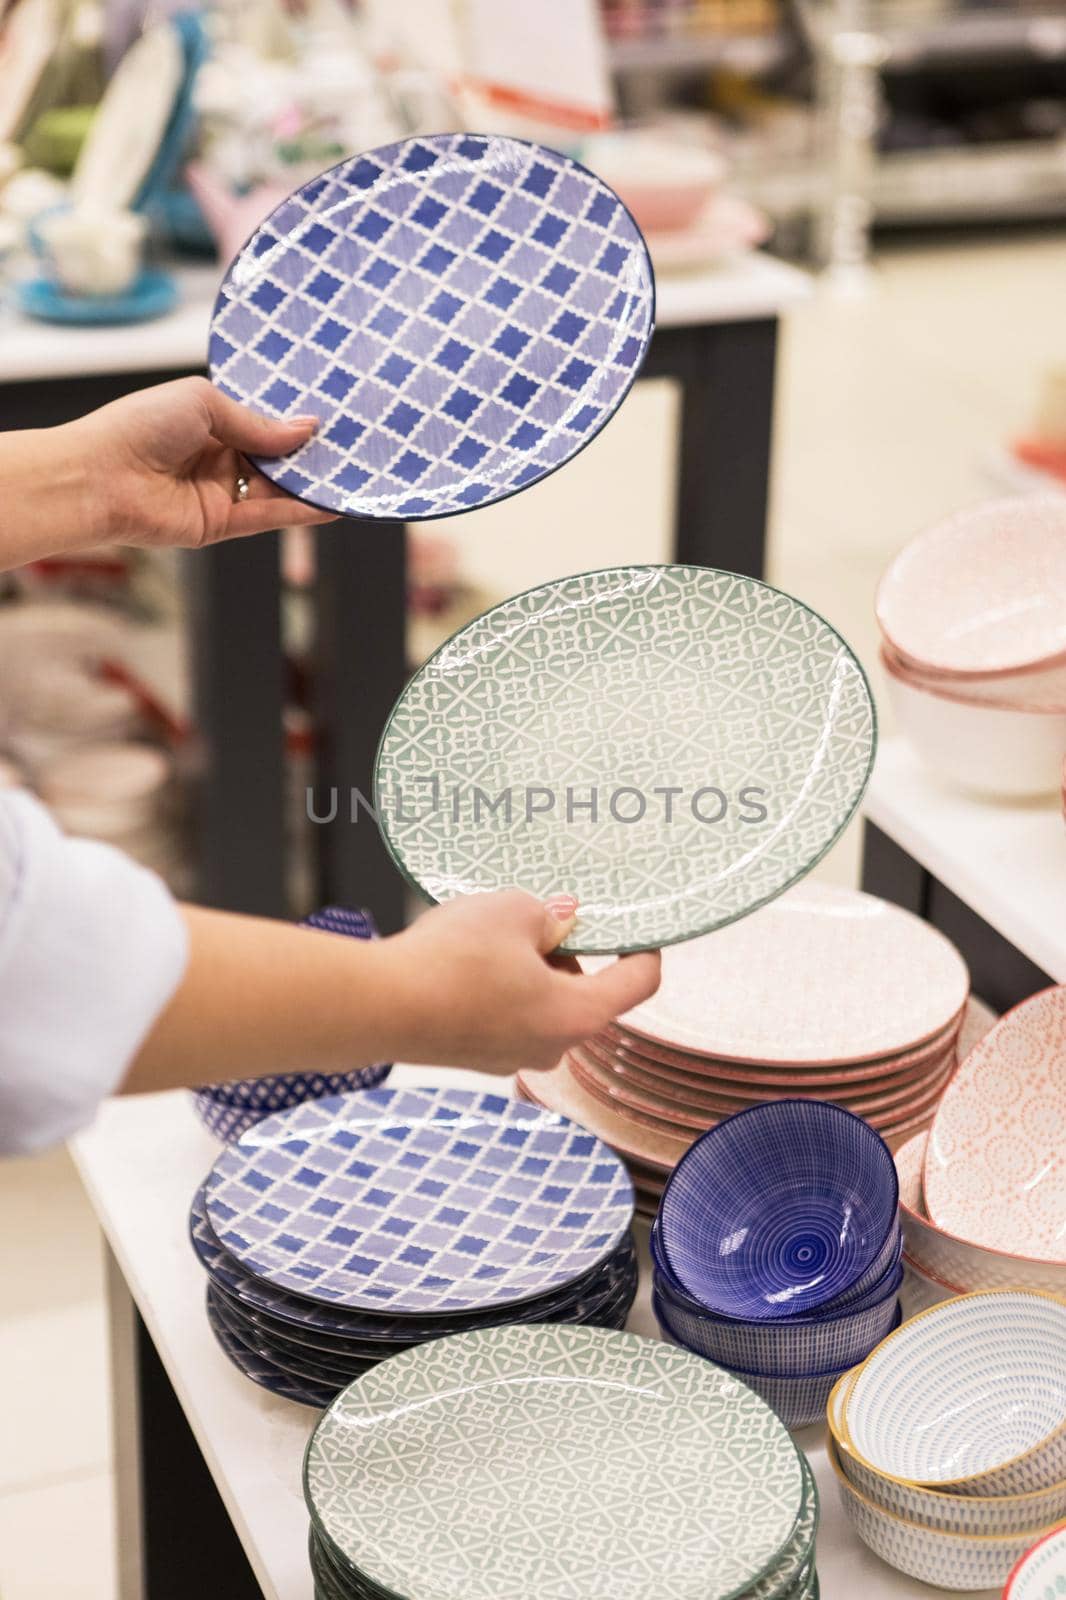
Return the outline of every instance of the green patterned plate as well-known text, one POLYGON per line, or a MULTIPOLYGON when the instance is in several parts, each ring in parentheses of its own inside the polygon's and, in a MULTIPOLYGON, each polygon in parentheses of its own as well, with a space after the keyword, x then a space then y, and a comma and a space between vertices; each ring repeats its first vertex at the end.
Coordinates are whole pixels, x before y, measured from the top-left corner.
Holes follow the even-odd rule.
POLYGON ((852 817, 869 777, 876 743, 875 711, 863 670, 842 638, 808 606, 751 578, 688 565, 615 568, 551 582, 497 606, 459 632, 430 658, 399 698, 380 742, 375 772, 375 805, 386 844, 406 877, 432 900, 517 885, 539 895, 568 890, 580 899, 579 923, 565 948, 581 953, 614 953, 675 943, 732 922, 779 894, 813 867, 852 817))
POLYGON ((364 1588, 424 1600, 586 1600, 590 1594, 637 1600, 657 1592, 679 1600, 722 1600, 741 1595, 775 1565, 792 1539, 806 1504, 802 1459, 778 1419, 750 1390, 711 1364, 652 1339, 586 1328, 545 1325, 483 1330, 433 1342, 383 1362, 337 1397, 315 1428, 305 1459, 305 1494, 318 1535, 366 1580, 364 1588))

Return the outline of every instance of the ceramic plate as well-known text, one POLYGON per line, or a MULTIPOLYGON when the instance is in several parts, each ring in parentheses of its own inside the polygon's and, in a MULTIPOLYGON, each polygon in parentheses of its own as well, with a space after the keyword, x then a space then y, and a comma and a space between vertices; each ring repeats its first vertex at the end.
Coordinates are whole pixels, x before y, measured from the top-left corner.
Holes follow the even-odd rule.
POLYGON ((540 1600, 595 1594, 618 1600, 644 1600, 651 1591, 689 1600, 719 1600, 742 1593, 782 1556, 805 1505, 800 1455, 779 1421, 755 1395, 712 1365, 654 1340, 596 1330, 551 1326, 499 1329, 436 1342, 383 1363, 336 1400, 315 1431, 305 1459, 305 1492, 315 1526, 371 1583, 391 1593, 427 1600, 540 1600))
POLYGON ((418 1319, 349 1309, 327 1302, 318 1303, 286 1292, 265 1281, 250 1276, 222 1249, 207 1220, 203 1187, 194 1198, 189 1217, 190 1238, 194 1250, 216 1289, 269 1331, 275 1329, 327 1353, 333 1351, 348 1355, 365 1355, 371 1350, 390 1355, 418 1340, 444 1336, 476 1326, 494 1325, 505 1314, 513 1320, 574 1320, 615 1293, 631 1269, 634 1257, 631 1235, 602 1264, 563 1290, 510 1309, 473 1313, 468 1316, 418 1319))
POLYGON ((507 601, 466 626, 430 658, 397 701, 379 747, 375 789, 381 830, 398 865, 431 900, 517 885, 541 896, 564 888, 580 898, 579 924, 564 949, 615 952, 672 944, 745 916, 812 868, 848 822, 866 786, 875 747, 875 713, 863 670, 840 636, 803 604, 753 579, 705 568, 666 565, 616 568, 558 580, 507 601))
POLYGON ((220 1315, 208 1288, 206 1302, 208 1321, 216 1341, 229 1359, 246 1377, 279 1397, 318 1409, 324 1408, 331 1401, 333 1390, 298 1379, 257 1354, 232 1332, 220 1315))
POLYGON ((593 1131, 626 1160, 638 1163, 652 1172, 669 1173, 696 1137, 679 1128, 657 1130, 630 1120, 598 1101, 579 1084, 571 1072, 568 1061, 565 1057, 557 1066, 546 1071, 520 1072, 517 1077, 518 1090, 529 1100, 546 1109, 563 1114, 593 1131))
POLYGON ((1020 1560, 1009 1575, 1002 1600, 1059 1600, 1066 1591, 1066 1524, 1037 1542, 1020 1560))
POLYGON ((131 45, 113 75, 91 125, 71 177, 70 197, 77 206, 121 210, 131 206, 156 158, 184 80, 186 66, 182 35, 167 21, 149 29, 131 45))
POLYGON ((662 1046, 741 1062, 834 1065, 892 1056, 937 1034, 958 1017, 968 994, 969 972, 952 944, 921 919, 873 896, 827 884, 803 884, 738 925, 664 953, 662 984, 654 997, 620 1019, 625 1032, 662 1046))
POLYGON ((499 500, 546 476, 572 457, 605 425, 634 382, 650 340, 655 310, 652 270, 643 237, 618 197, 588 171, 557 152, 511 138, 441 134, 407 140, 341 163, 296 191, 255 232, 229 269, 216 304, 209 348, 210 375, 223 390, 272 415, 314 414, 322 420, 314 439, 289 457, 257 462, 268 477, 306 502, 350 517, 409 520, 453 514, 499 500))
POLYGON ((929 1216, 941 1230, 990 1249, 1066 1264, 1066 985, 1041 991, 1006 1014, 963 1061, 938 1110, 927 1146, 924 1193, 929 1216))
POLYGON ((140 272, 130 288, 118 295, 86 296, 70 294, 44 276, 24 280, 16 285, 16 297, 20 308, 25 314, 47 322, 78 326, 104 326, 132 324, 153 320, 169 313, 177 303, 178 293, 174 278, 168 273, 146 268, 140 272))
POLYGON ((1066 658, 1066 506, 1061 497, 1030 496, 1017 499, 992 501, 960 513, 911 541, 891 564, 879 587, 876 603, 878 622, 890 646, 913 667, 961 677, 1022 670, 1066 658))
POLYGON ((310 1102, 264 1119, 220 1155, 207 1181, 207 1215, 220 1244, 252 1275, 313 1299, 407 1315, 466 1311, 525 1301, 571 1283, 608 1257, 625 1238, 632 1216, 632 1187, 621 1162, 592 1135, 568 1121, 497 1095, 454 1089, 385 1089, 310 1102))

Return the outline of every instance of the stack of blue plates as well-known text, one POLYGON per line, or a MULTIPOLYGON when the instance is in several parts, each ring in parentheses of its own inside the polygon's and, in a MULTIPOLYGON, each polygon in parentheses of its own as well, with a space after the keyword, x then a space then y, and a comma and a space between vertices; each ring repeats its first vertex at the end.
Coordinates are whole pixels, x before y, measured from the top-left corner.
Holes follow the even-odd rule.
POLYGON ((823 1418, 829 1393, 843 1372, 862 1360, 900 1321, 898 1295, 903 1276, 897 1176, 891 1153, 876 1131, 853 1113, 826 1101, 782 1100, 751 1108, 716 1125, 683 1156, 666 1186, 652 1232, 655 1312, 663 1332, 677 1343, 733 1371, 775 1409, 787 1426, 796 1427, 823 1418))
MULTIPOLYGON (((194 1092, 195 1110, 209 1131, 226 1142, 239 1138, 245 1131, 266 1116, 305 1101, 377 1086, 388 1077, 392 1064, 381 1063, 343 1073, 331 1074, 304 1072, 271 1075, 252 1079, 235 1079, 204 1087, 194 1092)), ((376 939, 377 930, 369 911, 338 907, 326 907, 305 919, 299 926, 363 940, 376 939)))
POLYGON ((264 1119, 222 1152, 193 1202, 189 1224, 194 1248, 208 1274, 207 1307, 211 1326, 223 1350, 248 1377, 284 1397, 319 1407, 378 1361, 425 1341, 452 1333, 516 1322, 562 1322, 621 1328, 637 1291, 632 1231, 633 1189, 623 1164, 598 1139, 567 1119, 497 1094, 455 1089, 381 1089, 307 1102, 264 1119))

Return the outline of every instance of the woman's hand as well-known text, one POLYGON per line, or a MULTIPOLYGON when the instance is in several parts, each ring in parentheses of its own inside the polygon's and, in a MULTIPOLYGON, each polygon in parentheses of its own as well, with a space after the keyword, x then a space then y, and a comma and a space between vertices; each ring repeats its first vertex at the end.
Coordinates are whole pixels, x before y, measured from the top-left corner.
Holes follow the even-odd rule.
POLYGON ((187 378, 131 394, 70 425, 69 433, 75 448, 84 452, 86 469, 100 491, 99 542, 196 547, 281 526, 332 521, 331 514, 311 509, 276 487, 246 462, 245 455, 283 456, 309 440, 317 423, 313 417, 281 421, 256 414, 217 390, 205 378, 187 378), (236 497, 239 477, 247 478, 250 490, 244 501, 236 497))
POLYGON ((626 956, 596 974, 584 975, 572 958, 550 958, 575 925, 576 901, 563 895, 545 903, 522 891, 515 890, 461 897, 425 913, 413 926, 380 945, 381 954, 391 960, 394 975, 388 987, 400 996, 395 1021, 395 1058, 431 1064, 465 1066, 498 1073, 552 1067, 568 1047, 588 1037, 656 991, 661 976, 658 951, 626 956))

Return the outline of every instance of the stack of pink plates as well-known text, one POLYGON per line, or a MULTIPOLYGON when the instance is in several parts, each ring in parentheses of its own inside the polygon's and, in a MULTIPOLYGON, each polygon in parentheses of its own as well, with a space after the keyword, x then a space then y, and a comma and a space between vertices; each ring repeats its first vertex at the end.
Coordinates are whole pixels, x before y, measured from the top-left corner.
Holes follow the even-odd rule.
POLYGON ((911 1140, 896 1154, 906 1254, 913 1268, 944 1290, 957 1293, 1005 1287, 1066 1294, 1066 986, 1057 986, 1038 993, 1009 1012, 969 1049, 938 1109, 930 1133, 911 1140))
POLYGON ((785 1098, 828 1099, 867 1119, 894 1147, 927 1126, 955 1068, 969 991, 968 971, 952 944, 922 920, 888 903, 856 891, 810 883, 798 886, 751 916, 705 937, 663 951, 663 981, 656 996, 566 1055, 552 1071, 520 1073, 519 1090, 529 1099, 577 1119, 627 1159, 644 1210, 654 1209, 666 1177, 694 1139, 719 1120, 756 1103, 785 1098))
POLYGON ((914 538, 893 561, 880 584, 876 606, 888 689, 900 727, 929 766, 968 789, 1002 797, 1057 793, 1066 743, 1066 499, 1030 497, 992 502, 959 514, 914 538))

